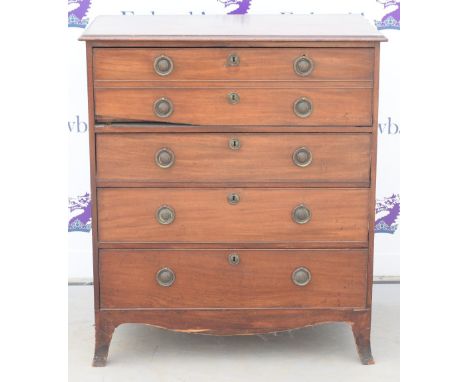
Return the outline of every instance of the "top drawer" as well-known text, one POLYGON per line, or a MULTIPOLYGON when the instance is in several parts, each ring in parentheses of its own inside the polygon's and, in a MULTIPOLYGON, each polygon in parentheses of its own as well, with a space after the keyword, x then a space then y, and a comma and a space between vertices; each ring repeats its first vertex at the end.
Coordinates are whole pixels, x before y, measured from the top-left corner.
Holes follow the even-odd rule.
POLYGON ((369 48, 211 48, 94 48, 94 81, 195 81, 214 80, 227 81, 246 80, 269 81, 290 81, 294 80, 311 81, 372 81, 374 50, 369 48))

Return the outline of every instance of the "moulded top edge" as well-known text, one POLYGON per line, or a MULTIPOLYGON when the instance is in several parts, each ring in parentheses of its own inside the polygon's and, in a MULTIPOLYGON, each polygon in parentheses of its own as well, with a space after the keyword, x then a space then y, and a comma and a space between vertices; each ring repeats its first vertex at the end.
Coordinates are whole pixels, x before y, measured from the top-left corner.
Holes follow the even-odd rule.
POLYGON ((79 39, 85 41, 186 41, 190 42, 199 41, 283 41, 368 41, 383 42, 388 40, 370 22, 361 15, 352 14, 342 15, 198 15, 118 16, 98 16, 88 27, 79 39))

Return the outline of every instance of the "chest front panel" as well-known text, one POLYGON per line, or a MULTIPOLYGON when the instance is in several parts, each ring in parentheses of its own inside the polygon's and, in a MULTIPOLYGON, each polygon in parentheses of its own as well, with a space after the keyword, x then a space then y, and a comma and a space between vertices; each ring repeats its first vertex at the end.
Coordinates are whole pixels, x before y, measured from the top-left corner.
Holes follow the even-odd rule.
POLYGON ((369 341, 372 282, 378 102, 379 43, 385 40, 360 16, 283 16, 254 17, 202 16, 100 17, 82 37, 87 41, 95 296, 96 316, 96 363, 102 363, 114 327, 125 322, 147 323, 174 330, 220 334, 249 334, 291 329, 331 321, 350 321, 363 363, 371 363, 369 341))

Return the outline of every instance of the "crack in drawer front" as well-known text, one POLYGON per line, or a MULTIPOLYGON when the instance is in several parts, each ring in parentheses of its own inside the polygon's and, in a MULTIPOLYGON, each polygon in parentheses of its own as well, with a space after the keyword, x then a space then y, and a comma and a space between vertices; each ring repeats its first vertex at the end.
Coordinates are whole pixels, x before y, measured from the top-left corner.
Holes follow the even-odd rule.
POLYGON ((162 308, 270 308, 361 307, 365 307, 366 286, 367 250, 302 250, 298 251, 284 250, 240 250, 236 251, 218 250, 146 250, 100 250, 99 255, 101 309, 162 308), (239 260, 234 265, 228 260, 234 251, 239 260), (301 285, 297 283, 297 279, 306 280, 301 285), (310 276, 304 278, 305 272, 306 270, 310 276))
POLYGON ((348 126, 370 126, 372 122, 372 88, 237 88, 233 87, 219 88, 94 88, 96 120, 102 122, 123 121, 139 121, 202 125, 255 125, 348 126))
POLYGON ((183 243, 218 243, 295 242, 338 242, 347 241, 368 242, 368 221, 369 189, 340 189, 228 188, 201 189, 197 188, 100 188, 97 195, 98 213, 98 238, 100 242, 183 243))

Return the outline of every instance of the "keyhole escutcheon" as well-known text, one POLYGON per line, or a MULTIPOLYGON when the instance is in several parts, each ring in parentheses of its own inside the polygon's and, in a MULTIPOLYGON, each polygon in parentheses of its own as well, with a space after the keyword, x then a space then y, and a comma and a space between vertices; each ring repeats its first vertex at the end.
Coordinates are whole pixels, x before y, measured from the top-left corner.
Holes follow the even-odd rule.
POLYGON ((234 205, 239 203, 240 202, 240 198, 239 194, 235 193, 230 193, 227 198, 229 204, 234 205))
POLYGON ((240 97, 237 93, 233 92, 228 94, 228 102, 231 104, 236 104, 240 102, 240 97))
POLYGON ((229 254, 228 258, 228 262, 232 265, 238 265, 240 262, 240 256, 238 254, 234 253, 233 254, 229 254))
POLYGON ((231 138, 229 141, 229 148, 233 150, 239 150, 241 146, 240 140, 237 138, 231 138))
POLYGON ((227 63, 228 66, 238 66, 240 63, 240 57, 235 53, 233 53, 228 56, 227 63))

